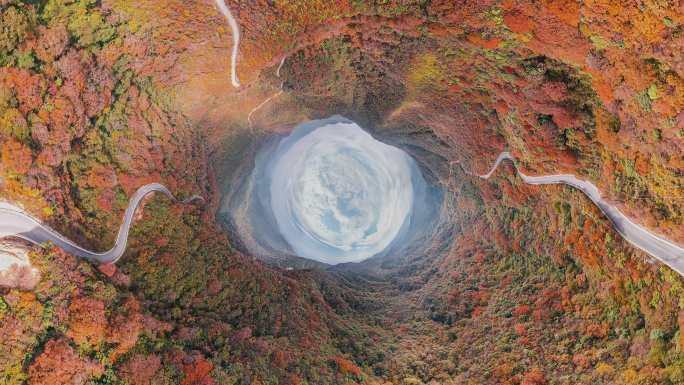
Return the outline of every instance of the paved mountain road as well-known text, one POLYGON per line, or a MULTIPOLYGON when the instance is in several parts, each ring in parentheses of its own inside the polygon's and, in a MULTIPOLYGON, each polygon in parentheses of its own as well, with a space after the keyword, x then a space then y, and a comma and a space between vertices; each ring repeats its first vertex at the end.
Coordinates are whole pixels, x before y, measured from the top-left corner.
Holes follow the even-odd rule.
POLYGON ((490 178, 502 161, 507 160, 511 161, 515 167, 517 173, 525 183, 535 185, 560 184, 566 184, 578 189, 591 199, 610 220, 618 233, 628 242, 664 263, 684 277, 684 248, 658 235, 635 223, 614 206, 602 198, 601 194, 597 187, 588 181, 581 180, 570 174, 564 174, 537 176, 530 176, 520 172, 515 163, 516 159, 509 152, 502 152, 488 173, 483 175, 477 175, 484 180, 490 178))
MULTIPOLYGON (((50 241, 68 253, 80 257, 101 263, 114 263, 122 256, 126 248, 129 233, 135 211, 145 196, 154 192, 162 193, 174 201, 179 202, 166 187, 158 183, 151 183, 141 187, 132 195, 127 208, 114 245, 110 250, 103 252, 96 252, 84 249, 46 225, 42 223, 19 207, 7 202, 0 202, 0 238, 14 236, 38 245, 50 241)), ((193 196, 180 202, 186 204, 198 200, 204 200, 199 196, 193 196)))

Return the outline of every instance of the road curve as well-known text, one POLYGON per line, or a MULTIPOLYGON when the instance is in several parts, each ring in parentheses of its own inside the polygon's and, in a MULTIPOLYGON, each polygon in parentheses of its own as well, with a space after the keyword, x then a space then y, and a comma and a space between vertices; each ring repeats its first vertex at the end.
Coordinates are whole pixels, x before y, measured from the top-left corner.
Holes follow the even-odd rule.
MULTIPOLYGON (((252 118, 253 114, 273 99, 281 95, 284 91, 283 86, 284 88, 284 83, 282 81, 278 92, 272 95, 266 99, 261 103, 250 111, 247 118, 248 122, 248 126, 250 127, 250 130, 252 130, 252 118)), ((282 77, 280 73, 286 59, 285 55, 281 60, 276 71, 276 75, 278 78, 282 77)))
POLYGON ((261 103, 250 111, 247 118, 248 122, 248 125, 251 129, 253 124, 252 121, 252 117, 254 113, 270 102, 270 101, 279 96, 284 92, 283 87, 284 83, 281 83, 281 85, 279 91, 266 99, 261 103))
POLYGON ((570 174, 563 174, 539 176, 530 176, 521 172, 515 163, 516 159, 508 152, 502 152, 488 173, 477 176, 483 179, 489 179, 502 161, 507 160, 511 161, 515 167, 517 173, 525 183, 534 185, 561 184, 569 185, 583 192, 609 218, 617 232, 628 242, 664 263, 684 277, 684 248, 662 237, 651 232, 645 228, 636 224, 626 216, 617 208, 603 199, 599 190, 595 185, 587 181, 581 180, 570 174))
POLYGON ((228 6, 226 5, 225 0, 215 0, 216 4, 220 11, 224 16, 227 20, 232 32, 232 37, 233 43, 231 57, 231 83, 235 88, 239 88, 240 84, 237 76, 236 67, 237 62, 240 38, 240 34, 239 27, 228 6))
POLYGON ((7 202, 0 202, 0 238, 9 237, 18 237, 40 246, 45 242, 49 241, 70 254, 101 263, 114 263, 122 256, 126 248, 129 232, 135 212, 144 197, 153 192, 158 192, 162 193, 174 201, 186 204, 203 198, 196 195, 184 200, 180 201, 164 186, 158 183, 151 183, 141 187, 133 194, 125 211, 124 218, 119 230, 114 246, 106 252, 97 252, 86 250, 49 227, 41 223, 24 210, 7 202))

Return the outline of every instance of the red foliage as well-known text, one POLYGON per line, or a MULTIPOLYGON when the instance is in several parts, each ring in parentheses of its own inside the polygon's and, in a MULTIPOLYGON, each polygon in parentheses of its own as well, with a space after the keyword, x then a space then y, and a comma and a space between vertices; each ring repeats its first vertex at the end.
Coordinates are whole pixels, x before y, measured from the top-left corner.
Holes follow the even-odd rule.
POLYGON ((514 331, 517 335, 522 336, 526 334, 526 329, 525 325, 520 323, 516 323, 514 326, 514 331))
POLYGON ((213 369, 213 364, 202 357, 194 359, 192 363, 183 365, 182 368, 184 374, 184 378, 181 382, 182 385, 214 385, 214 381, 210 374, 213 369))
POLYGON ((584 355, 579 353, 578 353, 573 356, 572 361, 575 366, 581 368, 585 368, 589 367, 590 363, 589 359, 584 355))
POLYGON ((116 265, 112 263, 108 263, 106 264, 102 264, 98 265, 98 270, 108 277, 112 277, 116 272, 116 265))
POLYGON ((555 102, 559 102, 563 100, 567 97, 567 87, 565 83, 559 82, 545 82, 541 87, 542 91, 546 97, 555 102))
POLYGON ((44 351, 38 356, 29 369, 29 382, 33 385, 79 385, 83 384, 92 376, 98 376, 103 373, 103 368, 101 364, 82 359, 74 349, 69 344, 66 339, 60 339, 58 340, 51 340, 46 343, 44 351))
POLYGON ((474 308, 472 312, 472 318, 477 318, 484 314, 487 308, 488 307, 478 306, 474 308))
POLYGON ((247 327, 245 327, 236 332, 231 338, 231 342, 234 343, 239 343, 244 341, 248 339, 252 336, 252 332, 251 328, 247 327))
POLYGON ((119 357, 127 352, 134 347, 144 327, 144 318, 140 311, 140 304, 134 297, 128 297, 121 307, 121 311, 114 315, 107 332, 107 341, 111 343, 116 343, 118 347, 110 354, 110 358, 113 362, 119 357))
POLYGON ((66 48, 69 41, 69 37, 66 28, 63 24, 56 23, 50 27, 40 26, 37 33, 42 37, 36 41, 37 43, 35 49, 36 54, 39 59, 45 62, 52 62, 62 54, 66 48))
POLYGON ((125 379, 132 385, 151 385, 154 378, 154 376, 161 367, 161 361, 160 357, 154 354, 147 356, 136 354, 121 367, 120 374, 125 379))
POLYGON ((519 317, 525 315, 529 315, 531 312, 531 307, 528 305, 524 304, 516 306, 513 310, 512 313, 515 317, 519 317))

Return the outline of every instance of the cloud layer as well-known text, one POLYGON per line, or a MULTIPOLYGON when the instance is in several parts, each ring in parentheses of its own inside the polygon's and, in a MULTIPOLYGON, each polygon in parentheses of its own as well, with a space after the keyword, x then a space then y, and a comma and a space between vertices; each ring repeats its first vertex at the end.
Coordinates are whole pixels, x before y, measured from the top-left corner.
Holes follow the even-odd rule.
POLYGON ((279 253, 289 254, 328 264, 358 262, 396 247, 406 236, 420 215, 414 215, 414 210, 424 207, 427 188, 418 168, 412 158, 404 151, 376 140, 355 123, 339 116, 328 119, 313 121, 300 125, 287 137, 275 139, 262 147, 256 159, 254 169, 232 198, 225 200, 222 209, 248 250, 256 255, 279 253), (230 203, 247 201, 247 205, 230 203))
POLYGON ((298 256, 327 263, 358 262, 381 252, 393 241, 410 215, 414 197, 412 180, 413 160, 403 151, 376 140, 353 122, 337 122, 323 125, 312 130, 298 131, 281 141, 268 165, 266 177, 270 179, 270 205, 280 232, 298 256))

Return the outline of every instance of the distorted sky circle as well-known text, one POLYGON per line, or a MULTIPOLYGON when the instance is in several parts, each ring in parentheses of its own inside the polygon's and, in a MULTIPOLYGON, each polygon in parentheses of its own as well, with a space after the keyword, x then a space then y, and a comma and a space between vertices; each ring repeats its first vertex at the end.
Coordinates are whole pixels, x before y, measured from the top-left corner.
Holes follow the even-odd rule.
POLYGON ((295 130, 290 136, 282 139, 269 158, 264 177, 268 182, 269 202, 265 202, 270 208, 280 233, 296 255, 330 264, 361 261, 382 252, 393 242, 410 219, 414 200, 414 182, 417 169, 412 158, 402 150, 376 140, 355 123, 345 120, 333 120, 314 128, 309 126, 295 130))

